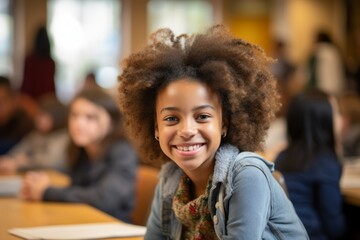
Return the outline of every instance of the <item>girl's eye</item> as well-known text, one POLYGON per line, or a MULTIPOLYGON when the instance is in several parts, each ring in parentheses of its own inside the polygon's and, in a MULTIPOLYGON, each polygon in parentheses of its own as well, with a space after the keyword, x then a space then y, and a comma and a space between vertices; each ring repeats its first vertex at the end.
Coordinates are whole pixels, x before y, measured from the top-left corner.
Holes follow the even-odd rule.
POLYGON ((211 116, 207 114, 200 114, 197 118, 198 120, 203 121, 209 119, 211 116))
POLYGON ((170 116, 163 119, 167 122, 175 122, 179 119, 176 118, 178 117, 170 116))
POLYGON ((88 114, 85 116, 87 120, 92 121, 97 119, 97 116, 93 114, 88 114))

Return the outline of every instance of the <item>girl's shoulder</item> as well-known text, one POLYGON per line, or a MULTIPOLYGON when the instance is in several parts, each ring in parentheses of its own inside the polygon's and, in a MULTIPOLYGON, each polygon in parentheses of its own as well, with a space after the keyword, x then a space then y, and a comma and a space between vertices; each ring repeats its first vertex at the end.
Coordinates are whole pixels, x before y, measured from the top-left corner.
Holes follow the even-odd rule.
POLYGON ((268 161, 258 154, 254 152, 249 152, 245 151, 240 153, 239 154, 235 160, 234 163, 236 166, 241 167, 252 166, 263 169, 269 169, 271 173, 273 170, 274 172, 274 163, 268 161))

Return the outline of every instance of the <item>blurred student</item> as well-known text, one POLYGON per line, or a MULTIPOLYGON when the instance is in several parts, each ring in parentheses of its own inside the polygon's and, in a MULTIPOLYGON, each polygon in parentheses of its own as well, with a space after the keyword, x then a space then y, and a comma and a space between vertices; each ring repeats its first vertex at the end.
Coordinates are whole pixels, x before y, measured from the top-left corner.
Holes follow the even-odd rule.
POLYGON ((37 102, 43 95, 50 94, 55 94, 55 80, 54 82, 56 66, 54 61, 51 55, 51 45, 47 30, 45 26, 41 26, 37 30, 33 45, 32 51, 26 56, 24 66, 23 80, 21 85, 20 92, 29 96, 37 102))
POLYGON ((290 87, 293 82, 296 69, 295 65, 290 59, 286 53, 286 43, 280 40, 275 42, 273 57, 277 60, 271 65, 271 70, 275 77, 277 81, 277 85, 281 98, 282 105, 280 111, 278 112, 278 116, 281 117, 285 114, 289 101, 292 96, 292 91, 290 87))
POLYGON ((346 83, 345 70, 345 64, 343 59, 339 48, 335 44, 328 33, 321 31, 319 31, 316 36, 313 51, 308 61, 309 75, 309 80, 308 85, 311 87, 315 87, 322 90, 327 93, 335 96, 339 96, 343 94, 347 87, 346 83))
POLYGON ((320 90, 312 89, 300 94, 293 99, 289 106, 286 119, 287 123, 288 146, 284 151, 280 153, 275 162, 276 168, 283 173, 288 190, 290 199, 293 203, 297 213, 304 225, 309 235, 311 240, 334 239, 342 239, 345 229, 345 223, 342 206, 342 198, 339 185, 342 171, 342 167, 337 153, 337 149, 341 124, 341 118, 336 100, 320 90))
POLYGON ((50 185, 48 175, 43 172, 31 172, 26 175, 23 182, 22 195, 24 199, 38 201, 55 201, 87 203, 115 217, 124 221, 129 221, 131 212, 135 201, 135 179, 137 171, 138 161, 137 155, 127 140, 122 130, 121 123, 122 118, 118 107, 115 101, 107 94, 103 91, 99 90, 86 90, 80 92, 72 101, 69 108, 69 119, 68 126, 71 142, 68 158, 70 166, 69 174, 71 178, 71 185, 67 187, 57 188, 50 185))
POLYGON ((23 108, 19 105, 17 93, 13 90, 9 79, 4 76, 0 76, 0 155, 5 154, 14 146, 26 135, 33 129, 33 122, 31 118, 23 108))
POLYGON ((344 121, 344 125, 341 137, 344 157, 349 158, 360 158, 360 95, 356 92, 352 92, 354 93, 349 93, 345 94, 339 98, 340 108, 344 121))
POLYGON ((67 115, 67 110, 66 106, 59 102, 57 98, 53 95, 45 96, 40 100, 38 113, 35 115, 34 122, 35 129, 28 134, 16 145, 12 148, 8 154, 0 156, 0 173, 14 173, 20 170, 34 169, 39 168, 48 168, 60 170, 64 170, 64 165, 66 157, 66 148, 69 142, 69 139, 66 127, 67 115))
POLYGON ((84 82, 82 88, 85 89, 101 89, 101 87, 97 84, 96 80, 96 76, 94 72, 88 72, 85 77, 84 82))

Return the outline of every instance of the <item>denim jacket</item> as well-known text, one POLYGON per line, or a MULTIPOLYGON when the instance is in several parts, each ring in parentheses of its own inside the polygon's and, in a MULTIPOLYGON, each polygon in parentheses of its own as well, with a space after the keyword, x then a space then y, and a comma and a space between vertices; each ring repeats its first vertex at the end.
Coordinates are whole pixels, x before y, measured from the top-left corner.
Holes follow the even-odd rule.
MULTIPOLYGON (((244 239, 248 240, 257 239, 289 239, 296 240, 309 239, 305 229, 295 212, 292 204, 279 184, 272 176, 271 172, 274 168, 273 164, 266 161, 256 154, 249 152, 240 152, 235 146, 225 145, 220 147, 216 154, 212 185, 209 196, 209 208, 212 216, 215 231, 219 239, 244 239)), ((160 180, 156 190, 150 215, 147 224, 147 230, 144 240, 175 239, 181 239, 182 225, 176 218, 172 209, 172 198, 177 189, 180 179, 184 173, 172 161, 163 166, 160 175, 160 180)))

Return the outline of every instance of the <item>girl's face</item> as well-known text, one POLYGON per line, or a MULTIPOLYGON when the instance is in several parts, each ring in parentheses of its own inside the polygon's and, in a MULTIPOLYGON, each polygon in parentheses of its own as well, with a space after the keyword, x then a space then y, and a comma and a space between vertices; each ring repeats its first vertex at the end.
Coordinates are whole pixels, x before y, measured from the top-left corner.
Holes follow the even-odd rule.
POLYGON ((159 139, 160 146, 163 152, 179 166, 188 175, 201 173, 205 170, 211 171, 214 163, 214 156, 220 144, 222 133, 226 131, 222 118, 222 108, 219 96, 213 92, 204 84, 193 80, 185 79, 181 79, 171 83, 163 89, 159 91, 156 101, 156 117, 155 134, 159 139))
POLYGON ((106 110, 99 106, 83 98, 80 98, 75 100, 72 104, 70 109, 69 120, 69 132, 71 137, 75 144, 81 147, 87 147, 96 144, 100 143, 110 131, 111 127, 111 119, 109 115, 106 110))

